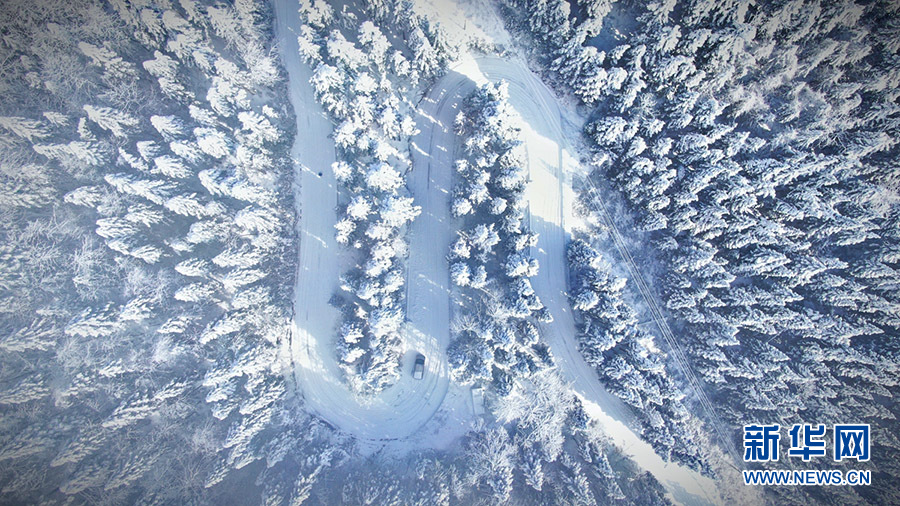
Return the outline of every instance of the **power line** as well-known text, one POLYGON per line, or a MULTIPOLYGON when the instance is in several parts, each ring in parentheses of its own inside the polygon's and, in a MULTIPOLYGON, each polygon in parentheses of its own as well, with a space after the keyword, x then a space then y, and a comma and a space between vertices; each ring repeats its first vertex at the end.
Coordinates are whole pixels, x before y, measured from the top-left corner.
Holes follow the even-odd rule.
POLYGON ((589 176, 583 179, 591 188, 588 205, 598 212, 608 229, 617 249, 624 260, 631 276, 645 301, 657 326, 668 345, 677 364, 693 389, 717 435, 727 451, 736 462, 741 462, 740 455, 731 438, 727 437, 727 432, 723 430, 722 424, 715 411, 712 403, 706 394, 705 390, 691 368, 683 350, 665 319, 627 247, 620 233, 604 205, 599 191, 589 176))

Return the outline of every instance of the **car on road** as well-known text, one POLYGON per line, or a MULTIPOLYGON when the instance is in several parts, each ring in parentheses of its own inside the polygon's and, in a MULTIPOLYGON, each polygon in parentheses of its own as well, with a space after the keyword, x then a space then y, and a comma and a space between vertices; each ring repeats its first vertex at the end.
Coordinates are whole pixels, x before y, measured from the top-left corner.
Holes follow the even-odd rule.
POLYGON ((417 354, 414 364, 413 375, 414 379, 421 380, 424 375, 424 371, 425 357, 421 354, 417 354))

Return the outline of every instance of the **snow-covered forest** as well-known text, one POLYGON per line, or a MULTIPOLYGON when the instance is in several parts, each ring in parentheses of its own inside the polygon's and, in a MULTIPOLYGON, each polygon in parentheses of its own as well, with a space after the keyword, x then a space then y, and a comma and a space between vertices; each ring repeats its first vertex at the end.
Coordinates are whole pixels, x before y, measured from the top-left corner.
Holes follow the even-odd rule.
POLYGON ((0 8, 0 504, 900 504, 900 408, 900 95, 900 5, 886 0, 652 0, 269 0, 9 0, 0 8), (788 458, 792 424, 869 424, 872 456, 868 461, 788 458), (741 482, 741 470, 871 470, 870 485, 752 487, 741 482), (744 425, 781 425, 781 459, 749 463, 744 458, 744 425))
POLYGON ((180 7, 90 2, 12 2, 2 6, 3 50, 2 145, 3 325, 0 409, 3 496, 12 504, 73 497, 92 502, 136 501, 135 489, 161 502, 212 498, 204 488, 255 459, 251 440, 276 420, 287 386, 274 357, 290 329, 290 283, 270 283, 270 278, 293 278, 291 166, 285 155, 294 133, 292 112, 283 100, 284 84, 272 43, 268 7, 250 2, 212 6, 186 1, 180 7))
POLYGON ((536 244, 537 237, 524 226, 526 200, 522 197, 527 177, 516 115, 507 101, 507 84, 502 82, 497 85, 485 84, 468 97, 464 108, 454 120, 454 127, 462 136, 462 150, 467 156, 456 161, 453 167, 459 178, 451 204, 451 214, 459 219, 461 227, 450 247, 450 277, 459 292, 455 294, 458 309, 454 315, 453 338, 448 353, 452 377, 461 383, 491 382, 501 396, 510 394, 516 374, 533 373, 551 362, 533 319, 548 316, 529 280, 539 269, 538 261, 528 255, 528 249, 536 244))
MULTIPOLYGON (((658 2, 627 12, 620 3, 588 3, 574 8, 566 2, 536 3, 521 28, 551 51, 540 59, 563 93, 571 93, 592 112, 583 132, 592 152, 582 197, 588 219, 608 228, 596 211, 598 200, 618 191, 626 203, 614 219, 650 249, 636 249, 635 259, 654 295, 659 295, 680 349, 709 391, 717 416, 734 427, 764 419, 785 424, 803 420, 831 423, 852 419, 872 424, 878 473, 896 476, 897 424, 893 399, 900 377, 897 334, 898 237, 897 178, 898 19, 896 3, 797 2, 767 4, 691 2, 687 8, 673 2, 658 2), (613 27, 629 35, 617 40, 606 32, 613 27)), ((897 497, 884 483, 872 487, 880 501, 897 497)))
POLYGON ((609 390, 634 409, 641 422, 642 434, 665 459, 673 458, 705 473, 711 473, 711 469, 703 454, 703 437, 698 430, 698 419, 690 414, 683 400, 685 395, 666 373, 664 358, 656 344, 656 339, 639 325, 636 311, 622 299, 627 279, 611 275, 600 254, 583 240, 577 239, 569 244, 567 257, 570 268, 572 295, 572 306, 581 316, 579 347, 587 362, 598 370, 609 390))

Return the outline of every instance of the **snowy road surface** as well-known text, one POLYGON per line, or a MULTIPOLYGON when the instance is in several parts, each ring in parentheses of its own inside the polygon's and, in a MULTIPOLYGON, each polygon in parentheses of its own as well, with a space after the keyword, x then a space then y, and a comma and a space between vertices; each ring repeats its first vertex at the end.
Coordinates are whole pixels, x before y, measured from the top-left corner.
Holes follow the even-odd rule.
MULTIPOLYGON (((425 208, 410 230, 409 294, 411 303, 402 374, 398 383, 375 397, 361 401, 345 385, 337 361, 334 345, 340 314, 328 301, 338 289, 339 276, 347 269, 348 259, 335 240, 337 185, 330 166, 334 159, 333 141, 329 138, 333 125, 316 101, 310 82, 311 70, 298 56, 297 34, 300 26, 296 1, 275 1, 277 34, 290 84, 290 96, 297 118, 297 137, 292 154, 297 164, 300 248, 293 328, 290 353, 298 389, 311 410, 345 432, 366 440, 386 441, 409 437, 435 414, 447 392, 449 383, 445 352, 449 336, 448 272, 445 259, 451 231, 447 225, 449 173, 433 172, 430 179, 425 171, 411 171, 409 184, 417 203, 425 208), (415 381, 410 373, 416 353, 426 355, 425 379, 415 381)), ((452 146, 452 137, 441 140, 445 146, 452 146)))
POLYGON ((718 501, 714 482, 684 467, 664 461, 627 426, 632 419, 621 401, 609 394, 579 354, 575 337, 575 324, 566 295, 565 248, 568 236, 566 225, 573 195, 566 178, 566 167, 576 162, 565 148, 558 105, 543 83, 520 62, 496 58, 465 58, 438 81, 420 105, 418 124, 420 132, 413 140, 413 169, 408 176, 409 189, 423 210, 410 229, 410 257, 408 265, 408 328, 402 375, 398 384, 362 403, 344 386, 333 349, 339 313, 328 304, 347 261, 333 238, 338 188, 329 166, 334 160, 331 123, 316 102, 308 81, 312 70, 299 60, 296 37, 299 22, 294 1, 275 1, 278 38, 290 80, 290 95, 297 117, 298 134, 293 154, 299 168, 298 209, 300 213, 300 262, 295 300, 295 316, 291 352, 297 386, 311 409, 339 428, 362 439, 382 441, 406 438, 426 424, 440 407, 450 387, 445 354, 449 338, 449 286, 446 256, 453 231, 449 222, 448 204, 456 139, 451 128, 461 100, 480 83, 502 79, 509 82, 510 102, 524 120, 523 136, 528 153, 530 184, 526 193, 530 203, 530 226, 541 235, 534 253, 542 268, 533 282, 536 290, 556 320, 542 328, 564 378, 570 381, 591 415, 600 421, 618 446, 639 465, 652 473, 682 502, 718 501), (427 356, 425 380, 412 380, 411 367, 416 352, 427 356))

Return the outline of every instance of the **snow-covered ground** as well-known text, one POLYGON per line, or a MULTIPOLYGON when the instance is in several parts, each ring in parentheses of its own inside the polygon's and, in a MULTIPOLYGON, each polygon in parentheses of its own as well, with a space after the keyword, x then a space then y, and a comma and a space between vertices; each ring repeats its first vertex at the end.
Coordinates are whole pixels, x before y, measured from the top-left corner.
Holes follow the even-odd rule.
POLYGON ((416 13, 427 17, 443 28, 446 37, 451 44, 461 47, 465 47, 470 44, 478 45, 483 43, 494 44, 505 47, 511 45, 512 41, 510 35, 505 29, 503 20, 497 11, 495 3, 488 0, 417 0, 411 5, 416 13))

